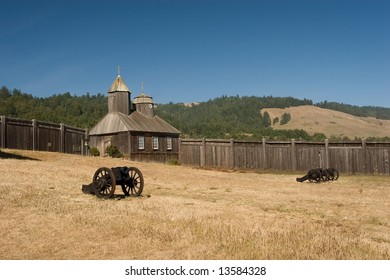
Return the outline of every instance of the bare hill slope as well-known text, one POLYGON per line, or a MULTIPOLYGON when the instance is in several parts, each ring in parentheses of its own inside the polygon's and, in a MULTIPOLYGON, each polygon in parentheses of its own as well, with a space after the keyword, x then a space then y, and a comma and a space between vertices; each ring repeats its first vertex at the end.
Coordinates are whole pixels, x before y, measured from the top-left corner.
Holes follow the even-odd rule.
POLYGON ((315 133, 322 133, 329 137, 333 136, 353 138, 382 137, 390 137, 390 120, 383 120, 372 118, 356 117, 352 115, 332 110, 320 108, 315 106, 307 105, 305 106, 290 107, 285 109, 273 108, 266 108, 261 110, 262 115, 266 111, 270 114, 271 122, 276 118, 282 119, 281 118, 284 113, 289 113, 291 116, 291 120, 286 124, 281 126, 279 121, 274 125, 271 126, 276 129, 303 129, 312 135, 315 133))

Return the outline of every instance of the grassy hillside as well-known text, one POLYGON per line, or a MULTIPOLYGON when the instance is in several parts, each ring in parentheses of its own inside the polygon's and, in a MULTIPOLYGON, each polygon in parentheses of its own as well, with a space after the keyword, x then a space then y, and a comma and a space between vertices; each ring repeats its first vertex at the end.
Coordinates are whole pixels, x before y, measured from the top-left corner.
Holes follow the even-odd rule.
POLYGON ((313 135, 316 133, 323 133, 329 138, 342 138, 346 137, 350 139, 359 138, 381 137, 390 139, 390 120, 383 120, 370 117, 358 117, 337 111, 322 108, 314 106, 298 106, 283 109, 277 108, 265 108, 260 111, 263 113, 268 112, 272 120, 276 118, 281 119, 283 114, 289 114, 292 118, 285 124, 281 124, 281 122, 273 122, 272 127, 276 129, 284 129, 288 130, 295 129, 302 129, 313 135))
POLYGON ((276 140, 298 139, 320 141, 330 137, 334 140, 352 140, 356 138, 365 138, 375 140, 390 140, 388 125, 390 121, 390 108, 366 107, 359 107, 334 103, 323 103, 314 105, 310 100, 300 100, 290 97, 286 98, 268 97, 230 97, 225 96, 202 103, 186 104, 166 104, 158 106, 156 113, 168 121, 183 132, 184 136, 193 137, 249 139, 259 139, 263 137, 276 140), (339 111, 321 108, 326 106, 339 109, 339 111), (283 113, 290 114, 287 119, 283 119, 283 113), (376 119, 376 114, 388 119, 376 119))
MULTIPOLYGON (((211 138, 228 138, 243 139, 247 138, 260 139, 264 136, 273 137, 283 137, 291 138, 288 132, 283 131, 281 135, 274 131, 269 127, 268 120, 259 113, 261 108, 269 107, 284 108, 289 104, 295 106, 311 104, 311 100, 301 100, 290 97, 281 98, 267 97, 256 97, 252 96, 242 97, 237 96, 233 97, 222 96, 222 97, 204 102, 193 104, 167 104, 159 105, 156 110, 156 114, 169 122, 180 130, 184 136, 196 138, 202 137, 211 138)), ((295 138, 308 137, 308 135, 302 131, 294 131, 295 138)))

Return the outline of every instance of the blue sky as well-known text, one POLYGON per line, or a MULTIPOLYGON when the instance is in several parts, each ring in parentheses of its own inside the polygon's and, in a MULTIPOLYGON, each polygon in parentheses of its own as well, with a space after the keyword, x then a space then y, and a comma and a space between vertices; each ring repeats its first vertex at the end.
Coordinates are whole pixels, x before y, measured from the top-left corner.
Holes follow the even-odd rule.
POLYGON ((76 95, 106 93, 117 74, 118 64, 121 69, 121 75, 135 98, 141 91, 141 83, 145 82, 145 93, 151 95, 157 103, 206 101, 223 95, 258 96, 291 96, 302 99, 307 98, 317 102, 327 100, 362 106, 368 105, 390 107, 390 1, 381 0, 192 0, 99 1, 87 0, 46 1, 0 0, 0 86, 15 88, 38 97, 45 97, 66 92, 76 95))

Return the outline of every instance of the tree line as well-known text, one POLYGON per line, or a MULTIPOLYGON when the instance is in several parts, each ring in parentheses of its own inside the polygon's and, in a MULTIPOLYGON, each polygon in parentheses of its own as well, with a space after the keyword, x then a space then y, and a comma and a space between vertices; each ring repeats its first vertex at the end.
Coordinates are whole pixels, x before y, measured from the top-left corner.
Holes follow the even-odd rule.
POLYGON ((58 94, 45 98, 33 97, 31 94, 23 93, 18 89, 10 90, 4 86, 0 88, 0 114, 7 117, 23 119, 36 119, 42 121, 57 123, 63 123, 72 126, 83 128, 92 128, 107 112, 107 96, 101 94, 93 95, 87 93, 81 96, 76 96, 69 93, 58 94))
MULTIPOLYGON (((180 103, 156 104, 156 114, 181 131, 182 137, 195 138, 200 138, 258 140, 264 137, 271 140, 282 140, 297 139, 311 141, 322 141, 327 137, 321 133, 310 135, 305 130, 279 130, 271 128, 271 124, 278 122, 282 125, 288 123, 292 116, 286 113, 279 119, 271 120, 268 112, 260 113, 262 108, 283 108, 304 105, 312 105, 343 112, 362 117, 374 117, 384 119, 390 119, 390 108, 366 106, 362 107, 327 101, 315 104, 309 99, 299 99, 292 97, 279 97, 265 96, 261 97, 251 96, 223 96, 193 105, 180 103)), ((24 93, 17 89, 11 90, 4 86, 0 90, 0 114, 11 118, 32 119, 56 123, 62 123, 72 126, 91 129, 107 113, 108 109, 107 95, 99 93, 95 95, 87 93, 80 96, 73 95, 68 92, 44 98, 35 97, 30 94, 24 93)), ((354 140, 344 138, 335 140, 354 140)), ((370 140, 384 140, 374 138, 370 140)))
MULTIPOLYGON (((390 108, 373 107, 358 107, 344 104, 334 103, 321 103, 315 104, 309 99, 299 99, 292 97, 279 97, 265 96, 261 97, 249 96, 224 96, 207 101, 191 105, 179 103, 160 104, 156 109, 156 114, 169 122, 181 131, 183 137, 198 138, 202 137, 220 139, 227 139, 232 138, 246 140, 258 140, 264 137, 271 140, 285 140, 296 139, 310 141, 324 141, 327 137, 322 133, 317 133, 311 136, 305 131, 301 129, 289 130, 280 130, 271 128, 271 124, 278 122, 282 125, 287 124, 292 118, 289 113, 285 113, 279 118, 271 119, 267 111, 261 114, 260 110, 266 108, 285 108, 295 106, 308 105, 312 105, 326 108, 329 104, 333 104, 335 110, 359 116, 382 116, 382 119, 390 119, 390 108), (361 112, 357 109, 362 108, 361 112)), ((338 141, 355 140, 355 139, 332 137, 331 141, 338 141)), ((382 141, 387 139, 372 137, 366 140, 372 141, 377 140, 382 141)))

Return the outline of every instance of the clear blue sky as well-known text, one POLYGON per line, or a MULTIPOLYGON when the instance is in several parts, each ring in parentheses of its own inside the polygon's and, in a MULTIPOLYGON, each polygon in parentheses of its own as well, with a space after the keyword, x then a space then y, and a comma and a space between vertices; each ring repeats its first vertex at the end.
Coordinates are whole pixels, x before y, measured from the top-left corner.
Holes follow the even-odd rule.
POLYGON ((44 1, 0 0, 0 86, 15 88, 38 97, 45 97, 66 92, 76 95, 106 93, 117 74, 117 65, 121 66, 121 75, 132 92, 132 98, 141 93, 141 83, 145 82, 145 93, 151 95, 157 103, 206 101, 223 95, 256 96, 290 96, 310 99, 316 102, 327 100, 362 106, 367 105, 390 107, 390 1, 386 0, 226 0, 154 0, 102 1, 82 0, 44 1))

